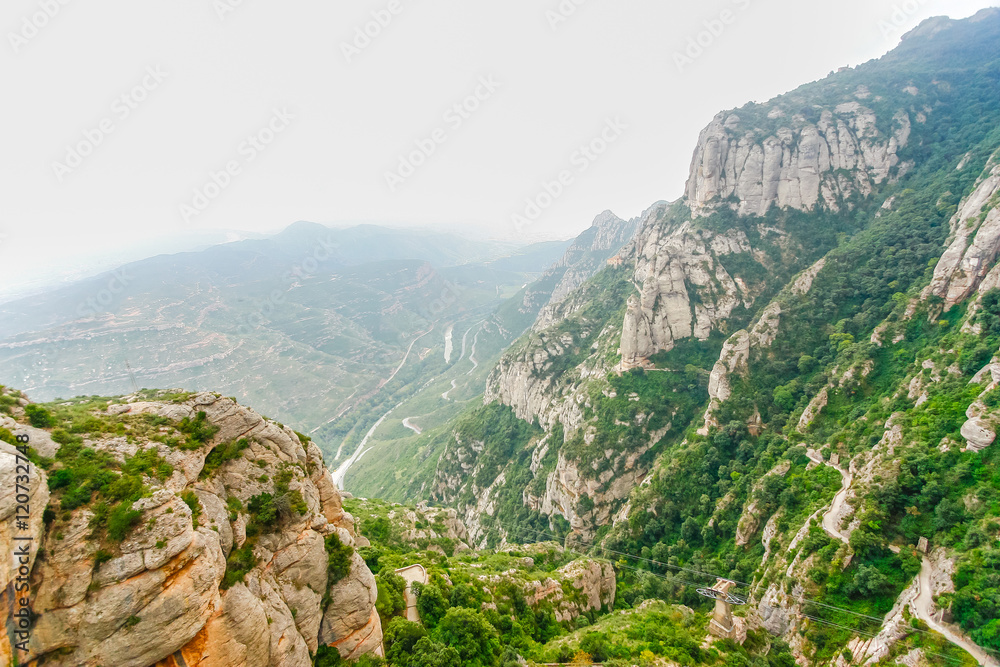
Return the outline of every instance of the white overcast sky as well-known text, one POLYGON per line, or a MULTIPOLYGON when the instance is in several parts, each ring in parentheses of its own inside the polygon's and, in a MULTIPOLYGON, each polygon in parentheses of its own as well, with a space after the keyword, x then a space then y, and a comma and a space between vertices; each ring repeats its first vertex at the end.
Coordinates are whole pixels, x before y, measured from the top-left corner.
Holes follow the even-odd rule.
POLYGON ((0 260, 7 285, 51 273, 172 247, 164 238, 216 230, 276 231, 299 219, 331 224, 449 225, 503 239, 517 233, 510 217, 562 170, 573 171, 573 181, 546 211, 521 232, 534 238, 566 238, 584 229, 604 208, 631 218, 655 201, 680 197, 697 134, 719 110, 767 99, 843 66, 858 64, 893 49, 903 32, 931 15, 968 16, 996 0, 687 0, 562 0, 576 12, 553 29, 549 12, 559 12, 560 0, 372 0, 368 1, 274 0, 5 0, 0 11, 0 84, 5 93, 0 201, 0 260), (438 127, 447 139, 405 183, 390 192, 384 175, 438 127), (186 223, 178 208, 232 159, 241 170, 203 212, 186 223), (52 166, 105 120, 115 128, 61 183, 52 166), (573 153, 615 118, 626 126, 605 153, 580 173, 573 153), (694 63, 679 71, 674 56, 727 9, 731 20, 694 63), (444 119, 448 109, 474 92, 482 76, 500 85, 459 128, 444 119), (373 16, 392 6, 400 11, 350 63, 342 49, 373 16), (276 108, 295 117, 253 161, 240 144, 269 125, 276 108), (124 119, 120 97, 145 80, 149 86, 124 119), (149 67, 167 74, 160 84, 145 75, 149 67), (38 16, 45 4, 54 17, 38 16))

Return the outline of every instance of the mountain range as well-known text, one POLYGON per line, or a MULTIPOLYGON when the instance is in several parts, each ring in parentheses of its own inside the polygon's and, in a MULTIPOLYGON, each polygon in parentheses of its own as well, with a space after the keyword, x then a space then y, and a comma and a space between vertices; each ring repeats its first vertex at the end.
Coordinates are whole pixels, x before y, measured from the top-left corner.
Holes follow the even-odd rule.
MULTIPOLYGON (((11 388, 0 390, 0 440, 31 440, 30 519, 44 547, 29 569, 39 590, 30 657, 52 665, 299 665, 483 666, 538 664, 804 666, 1000 664, 1000 444, 1000 8, 965 19, 929 18, 887 55, 768 100, 721 112, 700 132, 683 193, 627 221, 605 211, 573 242, 512 249, 366 227, 337 233, 300 223, 277 237, 143 262, 87 283, 0 307, 0 359, 9 382, 37 400, 89 391, 110 393, 38 405, 11 388), (231 391, 297 428, 297 432, 221 396, 231 391), (129 369, 142 384, 186 387, 178 394, 129 386, 129 369), (137 648, 130 631, 151 636, 137 648)), ((12 480, 17 452, 0 451, 12 480)), ((12 527, 2 542, 13 559, 12 527)))

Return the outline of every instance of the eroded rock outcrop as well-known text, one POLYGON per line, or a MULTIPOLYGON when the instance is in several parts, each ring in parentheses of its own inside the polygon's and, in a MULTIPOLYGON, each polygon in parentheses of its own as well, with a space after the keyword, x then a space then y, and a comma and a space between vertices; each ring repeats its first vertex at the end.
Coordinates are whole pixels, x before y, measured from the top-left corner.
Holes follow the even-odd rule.
MULTIPOLYGON (((329 582, 327 536, 336 535, 341 544, 355 545, 354 519, 345 513, 316 445, 229 399, 202 392, 179 402, 127 399, 94 413, 95 419, 124 423, 131 431, 147 415, 164 435, 175 434, 180 419, 202 419, 218 431, 197 447, 180 447, 168 438, 118 437, 98 431, 84 437, 83 445, 123 463, 140 454, 154 454, 173 471, 168 477, 143 476, 146 492, 130 508, 139 513, 136 526, 118 543, 93 530, 96 505, 64 510, 47 530, 39 530, 45 551, 33 568, 35 622, 27 658, 58 666, 186 667, 307 667, 320 644, 335 646, 345 658, 381 651, 381 626, 375 608, 375 579, 357 552, 351 558, 349 574, 338 582, 329 582), (248 546, 248 524, 261 520, 248 509, 261 498, 273 498, 279 517, 257 527, 248 546), (226 561, 241 545, 252 549, 251 560, 226 561), (227 456, 206 461, 215 448, 226 448, 227 456)), ((39 514, 48 496, 43 483, 38 489, 39 514)), ((7 452, 0 448, 0 467, 7 452)))
POLYGON ((785 118, 788 123, 772 131, 760 129, 756 121, 743 119, 738 113, 721 112, 701 134, 693 158, 685 194, 694 217, 708 213, 720 202, 734 196, 740 215, 764 215, 773 207, 812 210, 819 204, 836 211, 854 194, 866 196, 880 183, 898 176, 903 168, 897 153, 908 144, 912 126, 909 114, 901 109, 892 117, 891 134, 879 132, 875 113, 855 99, 816 112, 817 120, 811 122, 799 113, 786 118, 782 101, 779 97, 770 119, 785 118))
MULTIPOLYGON (((511 583, 521 590, 527 603, 535 608, 544 603, 550 605, 558 623, 571 621, 589 612, 597 612, 613 608, 617 590, 617 583, 614 568, 610 562, 588 558, 578 558, 558 568, 543 579, 525 578, 520 569, 512 569, 499 574, 482 574, 475 577, 495 599, 503 595, 501 583, 511 583)), ((534 550, 563 549, 551 543, 537 543, 523 548, 528 554, 534 550)), ((534 566, 533 557, 524 558, 524 566, 529 569, 534 566)), ((495 606, 495 602, 488 603, 483 606, 495 606)))
POLYGON ((924 292, 924 298, 933 295, 943 300, 943 309, 947 311, 970 296, 978 290, 983 293, 1000 285, 1000 271, 995 264, 1000 248, 1000 164, 995 154, 974 191, 964 199, 951 221, 951 242, 937 263, 931 283, 924 292))
POLYGON ((621 335, 622 368, 633 368, 658 351, 672 349, 677 341, 688 338, 707 339, 720 322, 729 317, 738 305, 751 306, 755 295, 743 282, 729 273, 719 258, 727 255, 752 254, 753 250, 743 232, 738 230, 717 233, 694 227, 689 221, 676 226, 666 220, 666 206, 652 209, 636 239, 622 253, 634 259, 633 281, 639 292, 629 298, 621 335))

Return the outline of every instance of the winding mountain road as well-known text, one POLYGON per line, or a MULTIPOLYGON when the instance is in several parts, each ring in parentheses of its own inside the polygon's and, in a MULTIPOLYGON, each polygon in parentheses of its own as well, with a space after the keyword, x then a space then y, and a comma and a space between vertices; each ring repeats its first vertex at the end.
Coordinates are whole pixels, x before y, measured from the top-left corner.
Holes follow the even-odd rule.
POLYGON ((924 555, 921 569, 918 575, 918 596, 911 605, 911 609, 917 617, 928 625, 931 629, 940 634, 953 644, 963 649, 970 654, 984 667, 1000 667, 998 660, 987 653, 963 634, 934 619, 933 585, 931 579, 933 566, 928 558, 924 555))
MULTIPOLYGON (((959 631, 950 628, 934 619, 933 585, 931 579, 933 568, 931 561, 924 555, 918 578, 918 597, 909 605, 915 615, 932 629, 953 644, 963 649, 971 655, 984 667, 1000 667, 1000 663, 959 631)), ((845 544, 849 544, 849 538, 840 531, 838 519, 853 481, 852 474, 826 461, 816 450, 808 449, 807 456, 816 463, 829 466, 839 471, 842 477, 842 487, 835 496, 830 508, 822 515, 822 526, 827 534, 845 544)), ((893 552, 899 553, 899 547, 890 547, 893 552)))
POLYGON ((334 484, 340 490, 344 489, 344 480, 348 471, 368 450, 365 448, 369 439, 371 438, 376 430, 389 415, 403 403, 399 403, 384 414, 380 418, 369 430, 351 457, 344 461, 336 470, 331 473, 334 484))
POLYGON ((455 389, 457 385, 457 380, 452 378, 451 383, 451 388, 445 392, 440 395, 445 400, 450 400, 449 395, 451 391, 455 389))
POLYGON ((826 461, 817 451, 809 449, 806 454, 815 463, 833 468, 839 472, 842 478, 842 486, 835 496, 829 509, 823 514, 822 525, 827 534, 845 544, 849 544, 849 538, 840 531, 838 518, 840 515, 853 481, 853 475, 847 471, 826 461))
POLYGON ((482 323, 480 323, 480 329, 476 333, 473 339, 469 357, 469 361, 473 364, 473 368, 466 375, 470 375, 477 370, 479 363, 475 360, 476 347, 478 340, 479 333, 482 331, 482 323))

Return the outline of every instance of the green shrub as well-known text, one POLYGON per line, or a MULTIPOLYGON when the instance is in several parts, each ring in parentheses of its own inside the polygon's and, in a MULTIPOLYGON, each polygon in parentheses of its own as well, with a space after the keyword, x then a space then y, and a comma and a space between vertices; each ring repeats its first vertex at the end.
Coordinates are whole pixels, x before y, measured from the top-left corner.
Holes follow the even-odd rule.
POLYGON ((234 549, 227 559, 227 565, 225 574, 220 586, 221 589, 226 590, 237 583, 243 581, 247 572, 253 568, 257 563, 257 559, 253 552, 253 544, 249 540, 239 549, 234 549))
POLYGON ((428 635, 427 631, 423 626, 400 617, 395 617, 387 626, 384 635, 384 645, 387 659, 393 664, 404 664, 409 657, 414 655, 414 648, 418 641, 428 635))
POLYGON ((406 581, 401 577, 390 570, 384 570, 376 576, 377 592, 376 608, 382 620, 383 624, 387 624, 391 618, 404 612, 406 608, 404 593, 406 586, 406 581))
POLYGON ((51 428, 55 425, 55 421, 51 413, 45 408, 36 404, 31 404, 25 407, 25 413, 28 418, 31 425, 37 428, 51 428))
POLYGON ((337 648, 324 645, 318 647, 312 663, 313 667, 338 667, 344 663, 337 648))
POLYGON ((245 438, 240 439, 216 446, 207 456, 205 462, 201 475, 202 478, 208 477, 227 461, 234 460, 242 456, 242 452, 250 446, 250 442, 245 438))
POLYGON ((124 540, 132 530, 135 527, 141 522, 142 512, 131 509, 131 503, 122 502, 114 506, 109 515, 107 521, 107 530, 109 539, 116 542, 120 542, 124 540))
POLYGON ((190 509, 192 514, 193 527, 198 528, 199 524, 198 520, 202 512, 201 505, 196 493, 189 489, 182 491, 181 498, 190 509))
POLYGON ((219 427, 214 425, 207 421, 207 414, 203 411, 199 411, 194 419, 185 418, 178 424, 178 429, 187 436, 186 442, 181 445, 181 449, 198 449, 206 444, 218 431, 219 427))
POLYGON ((464 667, 492 667, 500 656, 501 649, 497 630, 483 616, 480 612, 463 608, 454 608, 448 610, 435 630, 433 639, 457 651, 464 667))
POLYGON ((354 550, 350 545, 343 544, 338 534, 335 532, 325 537, 325 547, 328 557, 328 587, 333 585, 340 581, 350 573, 351 563, 354 550))

